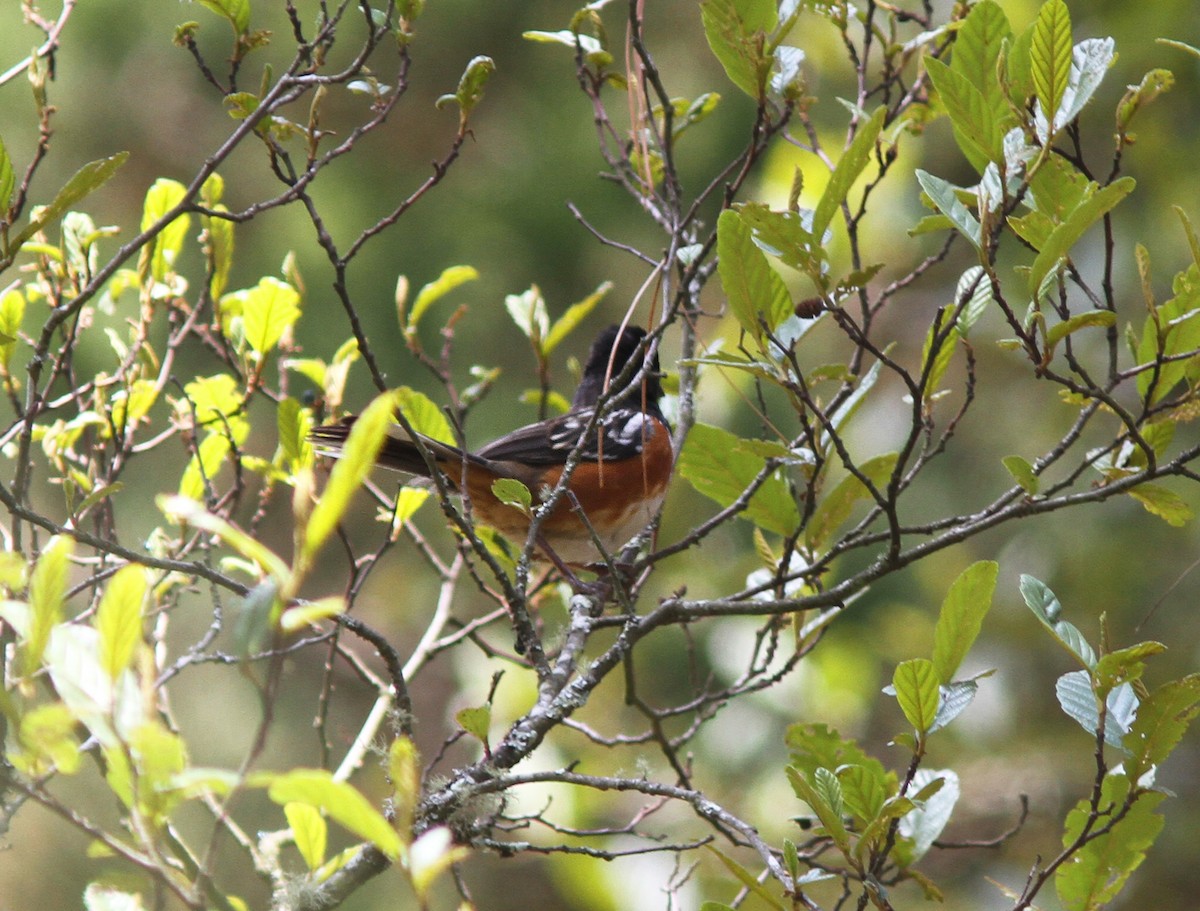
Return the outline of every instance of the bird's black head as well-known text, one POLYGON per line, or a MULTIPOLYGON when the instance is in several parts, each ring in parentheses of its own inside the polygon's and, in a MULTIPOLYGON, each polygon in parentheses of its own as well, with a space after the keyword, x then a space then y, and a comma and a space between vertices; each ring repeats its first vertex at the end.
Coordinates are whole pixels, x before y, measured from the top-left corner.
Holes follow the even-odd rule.
MULTIPOLYGON (((585 364, 581 381, 572 404, 573 408, 587 407, 595 404, 605 390, 606 381, 610 382, 618 377, 633 358, 639 354, 639 346, 646 337, 646 331, 636 326, 619 327, 615 325, 607 328, 594 341, 585 364)), ((640 408, 644 402, 647 407, 656 408, 663 394, 660 379, 659 360, 656 352, 647 370, 643 372, 642 382, 636 383, 621 397, 621 404, 640 408)))

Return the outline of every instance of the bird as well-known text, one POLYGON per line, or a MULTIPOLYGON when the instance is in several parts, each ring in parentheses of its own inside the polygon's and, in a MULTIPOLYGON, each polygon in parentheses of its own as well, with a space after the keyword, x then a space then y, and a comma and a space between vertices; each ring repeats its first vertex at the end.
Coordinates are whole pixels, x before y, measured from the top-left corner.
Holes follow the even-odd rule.
MULTIPOLYGON (((468 499, 475 521, 488 525, 522 546, 527 539, 531 523, 530 512, 497 497, 492 485, 503 478, 518 481, 529 490, 536 505, 555 489, 573 452, 577 459, 566 488, 540 526, 535 557, 550 561, 572 583, 579 584, 574 571, 609 566, 620 550, 651 523, 664 499, 675 461, 671 429, 661 409, 662 387, 656 352, 626 379, 621 374, 635 357, 646 357, 645 331, 638 327, 613 325, 602 331, 593 342, 571 405, 566 413, 516 429, 472 452, 422 435, 419 446, 399 424, 392 424, 375 464, 417 476, 431 478, 431 460, 448 488, 468 499), (626 381, 620 389, 609 387, 617 379, 626 381)), ((317 454, 337 456, 348 437, 354 417, 314 428, 309 435, 317 454)))

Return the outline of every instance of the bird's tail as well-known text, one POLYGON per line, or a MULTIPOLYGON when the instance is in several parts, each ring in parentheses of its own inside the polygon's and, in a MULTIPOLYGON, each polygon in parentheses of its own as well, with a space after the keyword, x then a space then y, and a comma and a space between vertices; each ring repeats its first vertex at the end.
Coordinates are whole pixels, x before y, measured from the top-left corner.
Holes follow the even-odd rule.
MULTIPOLYGON (((425 477, 430 477, 430 468, 419 447, 400 425, 392 423, 375 463, 382 467, 425 477)), ((346 417, 341 422, 316 427, 309 433, 309 438, 318 454, 335 457, 340 456, 354 423, 355 417, 346 417)), ((455 464, 459 463, 465 458, 461 449, 421 435, 421 444, 437 462, 455 464)))

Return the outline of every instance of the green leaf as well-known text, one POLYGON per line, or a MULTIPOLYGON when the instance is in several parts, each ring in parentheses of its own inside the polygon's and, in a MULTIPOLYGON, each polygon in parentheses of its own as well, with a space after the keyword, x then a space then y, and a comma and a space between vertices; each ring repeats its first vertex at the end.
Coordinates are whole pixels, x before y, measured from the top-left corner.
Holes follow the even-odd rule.
POLYGON ((400 855, 404 848, 400 838, 384 818, 357 789, 347 783, 335 780, 329 771, 317 769, 296 769, 285 773, 264 773, 251 777, 250 784, 259 786, 266 785, 269 798, 278 805, 285 806, 290 803, 299 803, 311 806, 327 815, 353 834, 370 842, 391 859, 400 855))
POLYGON ((53 201, 39 210, 31 219, 29 224, 11 240, 4 259, 0 261, 0 267, 6 265, 24 243, 36 233, 65 214, 75 204, 108 181, 129 156, 129 152, 121 152, 108 158, 93 161, 80 168, 59 191, 53 201))
POLYGON ((510 316, 521 331, 533 344, 536 350, 541 351, 542 345, 550 330, 550 321, 544 298, 538 286, 534 285, 520 295, 506 295, 505 304, 510 316))
POLYGON ((309 516, 304 535, 303 554, 305 562, 310 561, 336 527, 349 505, 351 499, 372 469, 393 421, 393 412, 399 405, 397 393, 388 392, 377 396, 357 418, 344 445, 340 458, 334 463, 324 492, 309 516))
POLYGON ((1193 674, 1178 680, 1171 681, 1158 688, 1142 701, 1130 730, 1122 739, 1122 744, 1129 754, 1125 767, 1131 778, 1137 782, 1147 772, 1161 764, 1179 743, 1191 722, 1200 710, 1200 674, 1193 674))
POLYGON ((299 604, 283 611, 279 619, 280 630, 286 634, 297 632, 321 621, 333 618, 344 612, 346 608, 345 597, 334 595, 299 604))
POLYGON ((847 197, 854 183, 858 179, 869 162, 874 151, 887 111, 886 106, 880 106, 867 121, 861 122, 853 139, 832 172, 814 212, 811 232, 814 237, 821 238, 838 210, 847 197))
POLYGON ((1092 310, 1076 314, 1063 321, 1052 326, 1047 330, 1046 337, 1047 353, 1051 352, 1063 338, 1081 329, 1091 327, 1108 327, 1114 325, 1116 321, 1116 313, 1108 310, 1092 310))
MULTIPOLYGON (((712 499, 724 508, 736 502, 766 465, 766 458, 752 450, 753 441, 744 441, 728 431, 706 424, 696 424, 689 433, 678 460, 678 471, 699 492, 712 499)), ((799 512, 786 482, 777 474, 772 474, 758 489, 740 516, 765 530, 784 536, 794 533, 800 522, 799 512)))
POLYGON ((946 308, 942 308, 937 312, 940 318, 931 323, 924 342, 922 353, 922 373, 923 379, 922 390, 923 402, 927 405, 938 392, 942 381, 956 350, 959 337, 953 328, 946 334, 945 316, 946 308), (935 344, 938 345, 936 352, 932 351, 935 344))
POLYGON ((1023 457, 1016 455, 1012 455, 1002 458, 1002 464, 1017 483, 1030 495, 1035 495, 1039 488, 1039 479, 1032 465, 1023 457))
POLYGON ((29 589, 30 623, 23 653, 22 674, 27 676, 35 672, 39 667, 52 631, 63 620, 63 604, 68 581, 69 561, 74 551, 75 541, 70 535, 56 535, 49 539, 38 558, 30 577, 29 589))
POLYGON ((700 5, 702 23, 708 44, 714 55, 721 64, 731 82, 754 100, 762 99, 773 59, 766 49, 765 35, 776 28, 779 19, 775 0, 704 0, 700 5))
POLYGON ((488 741, 491 721, 491 711, 490 706, 485 705, 478 707, 471 707, 462 709, 455 714, 455 720, 464 731, 484 744, 488 741))
POLYGON ((517 509, 528 516, 531 512, 532 504, 532 495, 527 487, 520 481, 508 478, 501 478, 494 482, 491 489, 496 498, 505 504, 517 509))
MULTIPOLYGON (((190 216, 181 213, 165 226, 155 238, 151 247, 143 249, 143 263, 149 274, 155 281, 162 281, 173 269, 175 261, 182 248, 190 222, 190 216)), ((155 225, 184 200, 187 188, 178 181, 160 178, 151 187, 144 200, 140 230, 145 231, 155 225)))
POLYGON ((277 407, 277 429, 280 447, 291 473, 294 474, 310 463, 312 456, 312 447, 307 437, 313 426, 312 414, 295 399, 289 397, 280 401, 277 407))
POLYGON ((130 665, 134 652, 142 637, 143 605, 147 590, 145 570, 137 564, 130 564, 119 570, 108 583, 94 619, 94 625, 100 636, 100 662, 113 681, 130 665))
POLYGON ((420 797, 420 782, 421 776, 420 757, 415 745, 409 737, 398 736, 393 740, 388 753, 388 777, 394 790, 393 805, 395 816, 394 821, 402 841, 408 840, 416 807, 420 797))
POLYGON ((879 763, 842 765, 837 768, 837 773, 845 806, 860 823, 866 824, 877 817, 889 795, 889 781, 880 764, 879 763))
MULTIPOLYGON (((1184 354, 1200 347, 1200 265, 1194 263, 1174 277, 1173 286, 1174 296, 1146 318, 1137 354, 1138 363, 1142 365, 1153 363, 1160 357, 1166 358, 1184 354)), ((1194 380, 1195 367, 1190 364, 1191 358, 1180 358, 1139 372, 1137 376, 1138 390, 1143 397, 1149 395, 1150 405, 1159 402, 1180 382, 1186 379, 1194 380)))
POLYGON ((8 754, 14 766, 25 775, 42 776, 57 771, 69 775, 78 771, 83 757, 74 733, 80 721, 66 704, 55 702, 38 706, 21 715, 16 738, 21 750, 8 754))
POLYGON ((1125 134, 1133 118, 1140 109, 1174 86, 1174 75, 1167 69, 1153 69, 1146 73, 1138 85, 1130 86, 1117 108, 1117 125, 1119 134, 1125 134))
POLYGON ((1064 0, 1050 0, 1043 5, 1035 22, 1030 49, 1031 74, 1037 99, 1052 135, 1059 111, 1070 77, 1072 54, 1070 14, 1064 0))
POLYGON ((903 661, 897 666, 892 683, 900 706, 910 724, 923 736, 933 725, 937 714, 940 698, 937 672, 932 661, 920 658, 903 661))
POLYGON ((241 35, 245 34, 249 28, 250 8, 250 0, 198 0, 202 5, 229 21, 236 34, 241 35))
POLYGON ((12 163, 2 139, 0 139, 0 222, 7 222, 7 216, 15 187, 15 175, 12 163))
POLYGON ((957 188, 948 182, 925 171, 917 169, 916 176, 922 188, 939 211, 948 218, 955 228, 978 250, 981 246, 981 226, 977 219, 957 197, 956 192, 957 188))
POLYGON ((582 300, 571 305, 551 326, 542 343, 543 355, 548 356, 594 309, 613 286, 612 282, 606 281, 600 284, 597 289, 582 300))
POLYGON ((717 230, 718 266, 721 282, 732 312, 744 330, 755 338, 760 338, 762 331, 760 320, 772 331, 793 312, 793 305, 783 280, 754 241, 749 225, 734 210, 725 210, 719 217, 717 230))
POLYGON ((1015 119, 1006 100, 1003 86, 997 76, 998 61, 1006 43, 1011 41, 1012 35, 1010 24, 1001 6, 992 0, 984 0, 973 5, 955 36, 950 67, 957 74, 963 77, 982 94, 985 107, 996 126, 998 133, 1002 138, 1010 125, 1015 125, 1015 119))
POLYGON ((26 304, 25 296, 17 288, 10 288, 0 293, 0 366, 7 370, 11 362, 11 358, 16 346, 24 316, 26 304))
POLYGON ((269 276, 262 278, 254 288, 238 293, 241 297, 241 315, 246 342, 261 361, 276 346, 285 332, 293 326, 300 315, 300 295, 291 285, 269 276))
POLYGON ((1132 177, 1123 177, 1098 190, 1073 210, 1066 220, 1053 229, 1035 260, 1030 272, 1029 287, 1032 296, 1040 295, 1045 280, 1052 270, 1056 269, 1072 247, 1086 231, 1112 209, 1134 189, 1136 182, 1132 177))
POLYGON ((179 495, 196 501, 204 499, 206 494, 232 448, 230 440, 222 433, 210 433, 201 440, 182 474, 178 491, 179 495))
POLYGON ((896 453, 887 453, 867 460, 858 466, 858 474, 848 474, 818 504, 811 517, 805 532, 806 540, 810 548, 821 549, 831 537, 849 518, 857 502, 872 499, 871 492, 859 476, 865 477, 878 490, 889 482, 898 457, 896 453))
POLYGON ((228 521, 207 511, 201 503, 189 498, 178 496, 159 496, 156 501, 161 511, 171 520, 215 535, 242 556, 256 564, 268 575, 281 582, 289 577, 290 573, 288 566, 266 546, 228 521))
POLYGON ((324 863, 327 840, 327 826, 318 808, 305 803, 293 802, 284 805, 283 809, 292 833, 293 842, 301 855, 310 871, 315 871, 324 863))
MULTIPOLYGON (((1094 737, 1101 724, 1098 699, 1105 698, 1097 693, 1092 675, 1083 669, 1062 675, 1056 682, 1055 691, 1060 707, 1086 731, 1094 737)), ((1121 749, 1123 737, 1128 733, 1137 705, 1136 696, 1130 684, 1121 684, 1110 691, 1105 699, 1104 735, 1105 743, 1121 749)))
POLYGON ((453 94, 440 96, 435 105, 440 109, 451 103, 457 103, 460 109, 460 123, 465 125, 475 106, 482 100, 484 87, 495 70, 494 60, 486 56, 476 56, 469 62, 460 79, 457 89, 453 94))
POLYGON ((949 684, 980 631, 983 619, 990 609, 998 574, 998 564, 991 561, 980 561, 966 568, 952 584, 941 608, 934 633, 934 644, 932 662, 938 678, 942 684, 949 684))
POLYGON ((753 241, 762 251, 781 260, 785 264, 818 279, 822 274, 825 251, 811 229, 813 214, 809 211, 773 211, 764 204, 751 202, 736 205, 736 211, 750 229, 753 241))
MULTIPOLYGON (((1166 795, 1155 792, 1143 792, 1133 797, 1131 806, 1110 828, 1085 842, 1055 873, 1056 891, 1065 911, 1089 911, 1107 906, 1121 890, 1129 876, 1144 860, 1146 850, 1153 844, 1162 828, 1164 819, 1153 811, 1166 795)), ((1067 814, 1062 840, 1064 847, 1074 846, 1089 825, 1095 829, 1095 813, 1088 798, 1084 798, 1067 814)), ((1111 773, 1103 780, 1099 802, 1100 807, 1124 808, 1130 800, 1130 780, 1122 774, 1111 773)))
POLYGON ((426 395, 405 385, 393 391, 397 408, 404 416, 414 431, 422 435, 443 443, 455 444, 455 435, 443 411, 426 395))
POLYGON ((1180 496, 1162 485, 1150 483, 1143 483, 1128 490, 1127 494, 1136 500, 1149 512, 1161 518, 1171 526, 1180 527, 1184 525, 1194 517, 1194 511, 1180 496))
POLYGON ((1002 144, 1007 121, 996 119, 981 90, 967 78, 936 58, 928 58, 924 64, 931 80, 950 117, 956 142, 966 158, 977 171, 982 173, 989 161, 1003 160, 1002 144))
POLYGON ((473 266, 457 265, 446 268, 437 279, 425 285, 420 289, 409 313, 404 329, 407 335, 415 332, 422 317, 431 305, 458 287, 468 282, 477 280, 480 274, 473 266))
MULTIPOLYGON (((828 769, 817 768, 811 777, 815 779, 823 773, 822 779, 826 784, 826 788, 818 788, 797 768, 789 765, 786 769, 787 776, 797 797, 812 809, 826 833, 844 853, 848 853, 850 846, 850 837, 840 813, 829 802, 826 796, 829 790, 829 778, 836 780, 828 769)), ((840 790, 833 792, 840 805, 840 790)))
POLYGON ((1082 663, 1084 667, 1090 669, 1095 665, 1096 659, 1095 653, 1082 634, 1073 624, 1059 619, 1062 610, 1061 605, 1054 593, 1043 583, 1032 576, 1023 574, 1019 581, 1019 588, 1025 603, 1062 646, 1082 663))

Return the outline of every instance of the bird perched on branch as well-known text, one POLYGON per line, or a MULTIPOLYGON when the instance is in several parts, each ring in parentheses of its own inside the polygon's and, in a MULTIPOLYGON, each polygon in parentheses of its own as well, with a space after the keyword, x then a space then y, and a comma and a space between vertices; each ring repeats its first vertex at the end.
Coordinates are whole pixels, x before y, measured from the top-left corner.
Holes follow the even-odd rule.
MULTIPOLYGON (((492 489, 498 480, 513 479, 530 490, 535 504, 544 501, 557 486, 573 453, 576 460, 566 488, 539 528, 538 543, 541 553, 575 582, 573 569, 606 563, 651 522, 665 496, 674 461, 670 429, 660 409, 662 391, 657 354, 644 361, 646 333, 639 328, 611 326, 595 339, 568 413, 516 429, 472 453, 422 435, 417 442, 398 424, 392 424, 376 464, 422 477, 431 477, 431 462, 449 487, 467 498, 476 521, 491 526, 521 545, 527 538, 532 519, 524 510, 500 499, 492 489), (636 357, 639 363, 628 378, 621 374, 636 357)), ((314 429, 309 437, 320 454, 337 456, 348 437, 353 417, 314 429)))

